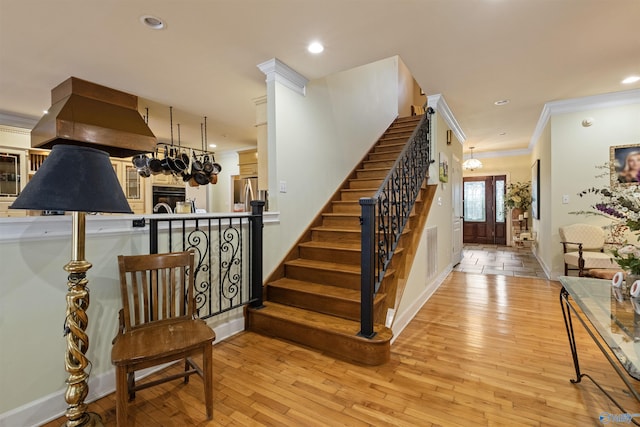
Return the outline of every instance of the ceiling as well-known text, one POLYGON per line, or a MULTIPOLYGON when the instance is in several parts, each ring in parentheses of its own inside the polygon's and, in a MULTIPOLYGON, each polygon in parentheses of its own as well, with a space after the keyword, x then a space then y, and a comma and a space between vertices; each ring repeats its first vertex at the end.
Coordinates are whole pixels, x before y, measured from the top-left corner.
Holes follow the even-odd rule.
POLYGON ((640 75, 640 0, 197 0, 49 0, 0 0, 0 118, 8 125, 12 118, 37 119, 50 105, 50 89, 72 76, 140 96, 140 107, 149 106, 149 125, 160 140, 170 140, 169 105, 173 106, 174 137, 177 142, 177 124, 181 124, 181 143, 200 147, 202 116, 207 116, 207 142, 217 144, 216 152, 255 146, 256 99, 266 94, 265 78, 256 65, 275 57, 311 80, 398 54, 427 94, 442 94, 466 137, 465 150, 475 145, 474 153, 527 149, 545 102, 639 88, 640 82, 622 86, 621 80, 630 75, 640 75), (166 21, 165 29, 155 31, 142 25, 139 17, 150 14, 166 21), (326 47, 320 56, 306 52, 306 44, 319 39, 326 47), (508 104, 496 107, 495 100, 510 99, 508 104))

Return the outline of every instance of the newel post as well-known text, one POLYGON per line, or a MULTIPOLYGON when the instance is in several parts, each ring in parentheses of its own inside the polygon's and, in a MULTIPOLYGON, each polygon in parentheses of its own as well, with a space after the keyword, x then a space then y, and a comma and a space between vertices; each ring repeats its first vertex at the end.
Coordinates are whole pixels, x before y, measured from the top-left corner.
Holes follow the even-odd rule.
POLYGON ((263 210, 265 205, 265 201, 259 200, 250 201, 252 207, 251 246, 251 278, 252 300, 250 306, 253 308, 259 308, 263 307, 263 210))
POLYGON ((373 310, 374 288, 375 262, 375 246, 374 242, 375 234, 375 206, 376 200, 372 198, 361 198, 359 202, 361 209, 361 215, 360 219, 361 225, 361 323, 361 329, 358 335, 368 338, 372 338, 375 334, 373 327, 373 310))

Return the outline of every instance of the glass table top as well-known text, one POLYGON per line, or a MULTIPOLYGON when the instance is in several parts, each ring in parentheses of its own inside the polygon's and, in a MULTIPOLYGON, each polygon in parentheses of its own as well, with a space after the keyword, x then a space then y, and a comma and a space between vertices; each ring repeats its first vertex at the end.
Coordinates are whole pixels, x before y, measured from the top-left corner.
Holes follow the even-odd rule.
POLYGON ((565 289, 615 355, 629 375, 640 381, 640 299, 632 298, 620 288, 614 288, 610 280, 576 277, 561 276, 559 280, 565 289))

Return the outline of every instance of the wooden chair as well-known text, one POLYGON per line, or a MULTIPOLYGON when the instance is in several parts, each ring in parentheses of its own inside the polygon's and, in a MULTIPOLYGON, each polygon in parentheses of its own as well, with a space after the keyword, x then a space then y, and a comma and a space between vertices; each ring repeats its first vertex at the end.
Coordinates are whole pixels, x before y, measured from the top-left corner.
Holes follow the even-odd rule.
POLYGON ((585 270, 596 269, 620 269, 611 254, 604 252, 605 240, 605 234, 602 228, 594 225, 584 224, 573 224, 559 228, 559 232, 564 252, 563 256, 565 265, 564 274, 568 275, 570 270, 577 270, 580 277, 585 276, 585 270))
POLYGON ((413 116, 420 115, 424 115, 425 111, 423 106, 417 105, 411 105, 411 115, 413 116))
POLYGON ((121 292, 123 308, 120 312, 120 329, 113 341, 112 362, 116 367, 116 414, 118 426, 127 426, 127 402, 134 399, 136 391, 179 378, 184 378, 184 382, 188 384, 189 376, 196 373, 203 378, 207 419, 212 419, 213 411, 212 345, 215 338, 215 332, 203 321, 194 317, 194 252, 174 253, 118 257, 121 292), (136 385, 135 371, 182 359, 185 361, 185 372, 136 385), (203 359, 202 370, 191 358, 201 354, 203 359))

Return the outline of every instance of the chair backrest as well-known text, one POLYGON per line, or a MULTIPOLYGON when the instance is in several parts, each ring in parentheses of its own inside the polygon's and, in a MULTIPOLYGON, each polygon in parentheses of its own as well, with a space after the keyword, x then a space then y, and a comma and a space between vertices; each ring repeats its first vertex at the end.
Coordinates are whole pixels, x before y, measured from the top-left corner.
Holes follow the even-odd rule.
MULTIPOLYGON (((588 224, 574 224, 558 228, 560 237, 563 242, 582 243, 583 246, 583 250, 599 250, 603 248, 605 241, 605 234, 602 227, 588 224)), ((577 246, 571 246, 567 245, 568 247, 577 249, 577 246)))
POLYGON ((419 105, 411 105, 411 115, 414 116, 419 115, 423 115, 425 112, 423 107, 419 105))
POLYGON ((165 321, 173 321, 181 319, 193 319, 194 307, 193 291, 194 283, 194 255, 192 251, 172 253, 144 255, 118 256, 121 294, 123 306, 123 322, 125 331, 147 326, 152 322, 165 321))

